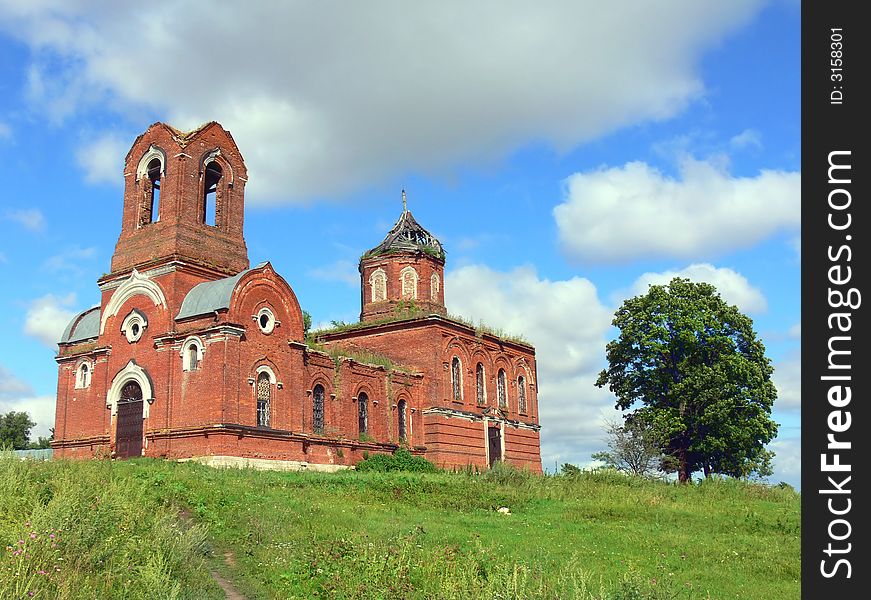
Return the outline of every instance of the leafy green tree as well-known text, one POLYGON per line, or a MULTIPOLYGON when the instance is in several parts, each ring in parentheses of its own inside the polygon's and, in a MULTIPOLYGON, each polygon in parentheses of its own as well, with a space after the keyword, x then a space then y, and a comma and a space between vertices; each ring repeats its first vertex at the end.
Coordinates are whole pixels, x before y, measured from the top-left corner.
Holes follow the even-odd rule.
POLYGON ((649 476, 661 471, 672 471, 670 457, 663 455, 659 441, 653 428, 647 423, 637 419, 628 419, 624 425, 611 421, 606 422, 606 428, 608 450, 593 453, 591 458, 604 462, 607 466, 629 474, 640 476, 649 476))
POLYGON ((302 313, 304 329, 304 335, 308 334, 311 328, 312 324, 312 319, 311 314, 307 311, 303 309, 302 313))
POLYGON ((564 476, 575 477, 580 476, 583 472, 581 468, 573 464, 569 463, 564 463, 560 469, 560 474, 564 476))
POLYGON ((28 413, 22 412, 11 411, 0 416, 0 447, 10 447, 17 450, 27 448, 31 429, 36 425, 31 419, 28 413))
POLYGON ((687 483, 695 471, 741 477, 769 469, 772 454, 763 447, 777 434, 777 424, 769 417, 777 393, 771 379, 773 369, 750 319, 733 306, 727 304, 712 285, 675 277, 667 286, 653 285, 646 294, 626 300, 616 313, 612 324, 620 330, 620 336, 605 347, 609 367, 600 373, 595 385, 609 388, 617 397, 617 408, 627 410, 637 406, 627 418, 648 424, 656 433, 663 453, 675 459, 679 480, 687 483))
POLYGON ((50 444, 54 439, 54 428, 50 428, 50 436, 48 437, 39 436, 36 442, 30 442, 28 445, 28 449, 48 449, 51 447, 50 444))

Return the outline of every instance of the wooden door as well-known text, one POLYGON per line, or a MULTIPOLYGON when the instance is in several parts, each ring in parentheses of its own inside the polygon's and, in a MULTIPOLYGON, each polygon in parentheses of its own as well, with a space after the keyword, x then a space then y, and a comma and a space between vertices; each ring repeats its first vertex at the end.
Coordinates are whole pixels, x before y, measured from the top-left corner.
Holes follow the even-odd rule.
POLYGON ((124 385, 118 404, 116 438, 116 449, 115 454, 116 458, 127 458, 141 456, 143 429, 143 405, 142 390, 138 383, 131 381, 124 385))
POLYGON ((489 466, 491 467, 498 461, 502 459, 501 429, 498 427, 489 427, 488 430, 489 456, 489 466))

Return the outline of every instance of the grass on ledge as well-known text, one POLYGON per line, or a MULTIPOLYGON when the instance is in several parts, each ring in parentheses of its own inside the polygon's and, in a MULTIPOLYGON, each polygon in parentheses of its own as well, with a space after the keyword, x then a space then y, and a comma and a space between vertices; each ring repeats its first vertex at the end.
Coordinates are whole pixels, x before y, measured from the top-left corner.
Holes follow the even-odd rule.
MULTIPOLYGON (((390 316, 372 321, 350 323, 334 321, 332 327, 313 331, 308 334, 309 345, 318 340, 320 336, 348 332, 395 322, 413 320, 421 320, 427 318, 431 314, 415 309, 403 309, 390 316)), ((476 336, 480 337, 485 334, 495 337, 501 340, 528 345, 531 343, 522 335, 508 333, 499 328, 492 327, 480 321, 476 325, 473 321, 457 315, 449 314, 447 315, 439 315, 440 317, 475 330, 476 336)))

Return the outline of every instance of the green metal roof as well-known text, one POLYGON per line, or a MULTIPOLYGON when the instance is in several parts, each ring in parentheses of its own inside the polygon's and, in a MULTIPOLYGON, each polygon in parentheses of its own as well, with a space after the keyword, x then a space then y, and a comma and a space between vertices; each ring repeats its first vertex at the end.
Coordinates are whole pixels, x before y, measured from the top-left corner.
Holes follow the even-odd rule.
POLYGON ((95 306, 84 311, 78 314, 70 321, 62 335, 60 343, 72 343, 98 337, 100 329, 100 306, 95 306))

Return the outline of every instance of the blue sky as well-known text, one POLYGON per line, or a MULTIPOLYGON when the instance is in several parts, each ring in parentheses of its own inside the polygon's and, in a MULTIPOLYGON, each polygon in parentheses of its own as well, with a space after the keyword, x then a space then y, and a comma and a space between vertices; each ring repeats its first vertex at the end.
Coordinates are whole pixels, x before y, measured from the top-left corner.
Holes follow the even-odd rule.
POLYGON ((591 385, 604 363, 604 346, 615 334, 609 319, 622 300, 678 273, 709 282, 752 317, 776 367, 776 480, 799 485, 800 325, 800 6, 793 0, 743 0, 714 6, 693 2, 550 3, 545 7, 509 2, 415 4, 250 3, 242 14, 237 7, 164 2, 107 9, 90 2, 0 2, 0 157, 6 168, 0 199, 0 410, 30 410, 42 435, 52 425, 56 374, 54 343, 70 315, 99 301, 95 280, 107 270, 120 227, 123 158, 136 136, 158 119, 186 130, 215 119, 232 132, 249 167, 245 232, 251 263, 270 259, 317 323, 358 318, 357 257, 380 241, 401 211, 400 190, 405 187, 414 217, 441 239, 448 253, 445 290, 449 311, 527 336, 538 348, 543 464, 586 463, 603 444, 602 419, 615 416, 611 394, 591 385))

